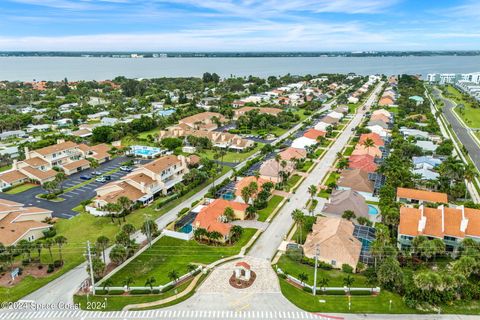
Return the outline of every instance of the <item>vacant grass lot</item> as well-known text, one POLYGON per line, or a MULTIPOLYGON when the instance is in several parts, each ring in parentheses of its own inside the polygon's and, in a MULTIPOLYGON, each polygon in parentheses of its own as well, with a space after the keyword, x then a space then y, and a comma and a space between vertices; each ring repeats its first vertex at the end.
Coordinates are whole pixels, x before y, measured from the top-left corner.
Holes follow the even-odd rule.
POLYGON ((164 236, 160 239, 149 249, 144 252, 118 272, 110 278, 115 286, 121 285, 126 278, 133 277, 133 282, 131 286, 144 286, 147 279, 153 276, 156 280, 156 285, 166 284, 172 280, 168 278, 168 273, 175 270, 180 276, 188 272, 187 266, 190 264, 209 264, 217 260, 237 254, 240 250, 250 239, 256 231, 256 229, 244 229, 242 237, 233 246, 220 246, 200 244, 194 240, 186 241, 164 236))
POLYGON ((270 216, 273 211, 279 204, 284 198, 281 196, 277 195, 273 195, 269 201, 267 207, 263 209, 258 211, 258 221, 264 221, 270 216))
MULTIPOLYGON (((253 149, 249 151, 245 152, 241 152, 229 151, 223 156, 223 161, 226 162, 232 162, 237 163, 241 162, 262 148, 264 144, 260 143, 258 143, 256 147, 253 149)), ((201 153, 198 155, 206 157, 213 160, 214 159, 220 161, 222 160, 222 158, 216 158, 214 157, 215 153, 213 150, 206 150, 201 153)))
POLYGON ((464 99, 462 93, 454 87, 449 85, 447 88, 449 95, 450 96, 446 97, 451 99, 457 103, 457 106, 454 110, 459 117, 464 121, 467 126, 474 128, 480 128, 480 109, 472 107, 472 104, 464 99), (458 107, 461 103, 464 105, 463 111, 458 107))

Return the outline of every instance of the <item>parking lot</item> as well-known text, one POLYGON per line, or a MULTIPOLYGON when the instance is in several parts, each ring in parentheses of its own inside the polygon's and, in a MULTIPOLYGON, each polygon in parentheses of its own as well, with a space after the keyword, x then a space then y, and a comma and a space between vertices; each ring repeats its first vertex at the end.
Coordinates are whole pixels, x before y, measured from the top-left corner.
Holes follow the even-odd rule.
MULTIPOLYGON (((74 174, 67 177, 67 180, 62 183, 64 189, 72 188, 80 184, 84 184, 58 196, 65 201, 55 202, 37 198, 38 194, 47 193, 39 186, 17 194, 11 194, 0 193, 0 198, 23 203, 27 206, 35 206, 47 209, 53 211, 53 216, 68 219, 74 217, 78 212, 71 210, 79 205, 83 201, 88 200, 94 197, 96 188, 109 182, 116 181, 128 173, 119 170, 109 174, 112 180, 102 183, 95 180, 98 176, 94 176, 89 180, 84 180, 79 177, 86 175, 91 175, 92 169, 88 169, 74 174)), ((94 170, 104 174, 113 170, 119 169, 122 163, 131 159, 126 157, 118 157, 102 164, 94 170)), ((146 163, 152 160, 141 160, 140 164, 146 163)))

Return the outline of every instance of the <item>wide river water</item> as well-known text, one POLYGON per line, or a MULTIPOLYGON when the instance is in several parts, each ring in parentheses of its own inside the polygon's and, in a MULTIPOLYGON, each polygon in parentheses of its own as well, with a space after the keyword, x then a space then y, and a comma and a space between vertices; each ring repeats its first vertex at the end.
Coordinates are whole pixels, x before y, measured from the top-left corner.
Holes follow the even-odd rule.
POLYGON ((298 57, 278 58, 267 57, 263 58, 142 58, 138 59, 128 58, 47 57, 0 57, 0 80, 20 81, 45 80, 60 80, 66 77, 70 80, 98 80, 111 79, 117 76, 124 76, 130 78, 144 78, 188 76, 200 76, 205 72, 215 72, 223 77, 253 75, 257 76, 282 75, 289 73, 299 75, 325 73, 346 73, 353 72, 359 74, 399 74, 404 73, 425 75, 432 72, 449 73, 464 73, 480 71, 480 56, 436 56, 426 57, 410 56, 408 57, 322 57, 302 58, 298 57))

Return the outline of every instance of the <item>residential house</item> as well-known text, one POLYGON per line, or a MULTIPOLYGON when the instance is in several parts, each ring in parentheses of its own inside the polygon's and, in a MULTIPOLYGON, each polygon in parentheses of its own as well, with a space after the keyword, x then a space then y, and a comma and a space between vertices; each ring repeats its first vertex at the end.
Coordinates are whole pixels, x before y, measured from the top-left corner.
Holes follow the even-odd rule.
POLYGON ((52 218, 52 211, 35 207, 25 207, 23 204, 7 200, 0 199, 0 242, 5 246, 10 246, 18 244, 21 240, 34 241, 43 237, 44 236, 43 231, 48 231, 52 226, 44 221, 52 218))
POLYGON ((179 120, 179 126, 190 129, 203 130, 211 131, 217 128, 218 126, 214 119, 216 119, 221 123, 225 123, 226 121, 225 117, 219 113, 211 112, 205 112, 197 114, 179 120))
POLYGON ((327 115, 328 116, 323 117, 321 120, 321 122, 326 123, 330 125, 334 125, 338 124, 340 120, 338 119, 340 118, 331 117, 327 115))
POLYGON ((414 169, 412 170, 413 174, 418 175, 420 178, 420 180, 427 181, 431 181, 436 180, 439 178, 439 174, 426 168, 421 168, 419 169, 414 169))
POLYGON ((378 114, 374 114, 370 117, 370 121, 375 122, 381 121, 382 122, 386 124, 389 124, 391 121, 390 117, 387 117, 386 115, 379 113, 378 114))
POLYGON ((415 145, 419 147, 424 151, 431 152, 435 152, 438 146, 432 142, 430 141, 416 141, 415 145))
POLYGON ((385 143, 381 136, 377 134, 372 132, 373 133, 361 134, 360 136, 358 145, 359 144, 364 144, 367 139, 368 139, 372 140, 377 147, 380 147, 385 145, 385 143))
POLYGON ((309 258, 313 258, 319 253, 318 259, 333 266, 335 268, 341 268, 343 264, 349 265, 355 270, 360 259, 360 255, 362 247, 361 242, 353 236, 355 227, 353 223, 345 219, 329 217, 317 217, 316 223, 312 227, 312 232, 308 234, 304 246, 303 244, 304 255, 309 258))
POLYGON ((382 158, 382 152, 379 147, 376 146, 368 147, 362 144, 357 144, 354 149, 352 153, 352 156, 358 156, 369 155, 378 158, 382 158))
POLYGON ((238 181, 237 182, 235 186, 235 194, 237 201, 242 202, 243 202, 242 194, 242 190, 246 187, 248 187, 252 182, 256 183, 258 188, 258 192, 261 191, 263 185, 269 181, 260 177, 251 176, 247 176, 238 181))
POLYGON ((374 184, 369 177, 369 173, 359 169, 348 169, 342 171, 339 179, 337 182, 337 188, 340 190, 354 190, 361 194, 366 200, 370 201, 374 201, 377 199, 374 195, 374 184))
POLYGON ((441 205, 436 208, 425 207, 422 205, 418 208, 404 207, 403 205, 400 210, 400 220, 398 228, 398 247, 402 249, 410 248, 414 238, 421 235, 433 239, 441 239, 445 242, 447 251, 452 251, 456 252, 459 248, 463 239, 468 238, 472 239, 480 243, 480 210, 467 208, 460 206, 456 208, 451 208, 441 205))
POLYGON ((430 137, 428 132, 426 132, 416 129, 412 129, 404 127, 401 127, 399 130, 401 134, 405 137, 409 137, 411 136, 415 138, 416 139, 421 139, 426 140, 430 137))
POLYGON ((325 137, 327 133, 326 131, 317 130, 312 128, 310 129, 309 129, 303 134, 303 138, 304 137, 318 141, 318 138, 321 137, 325 137))
POLYGON ((380 114, 385 116, 389 118, 390 119, 392 118, 392 114, 388 111, 384 109, 379 109, 377 110, 376 110, 372 112, 372 116, 374 116, 380 114))
POLYGON ((279 153, 280 156, 282 160, 290 161, 294 159, 305 159, 307 155, 307 153, 305 149, 301 148, 297 148, 289 147, 280 152, 279 153))
POLYGON ((442 162, 442 160, 435 158, 431 156, 422 156, 418 157, 414 157, 412 158, 413 164, 415 169, 427 169, 431 170, 439 166, 442 162))
POLYGON ((291 147, 299 149, 306 149, 311 146, 315 145, 319 142, 315 139, 311 139, 304 136, 303 136, 296 139, 292 142, 291 147))
POLYGON ((448 195, 445 193, 435 192, 424 190, 415 189, 407 188, 397 188, 397 193, 396 198, 398 203, 399 202, 410 205, 415 205, 419 204, 421 205, 425 203, 443 203, 448 204, 448 195))
POLYGON ((103 117, 100 122, 102 126, 113 126, 118 123, 119 123, 119 119, 111 117, 103 117))
POLYGON ((366 130, 367 129, 383 138, 387 137, 389 134, 389 130, 387 130, 380 126, 376 125, 372 126, 366 126, 366 130))
POLYGON ((233 210, 235 219, 239 219, 241 220, 245 219, 248 204, 220 199, 216 199, 202 208, 193 221, 192 226, 194 230, 203 229, 210 233, 217 232, 221 234, 222 238, 217 240, 223 243, 227 241, 231 235, 232 224, 228 223, 224 216, 225 210, 230 207, 233 210))
POLYGON ((356 217, 362 217, 369 218, 369 209, 364 197, 356 191, 349 189, 351 190, 334 190, 331 195, 329 200, 324 206, 322 210, 323 213, 332 214, 341 217, 345 211, 350 211, 354 212, 356 217))
POLYGON ((25 131, 21 130, 15 130, 11 131, 5 131, 1 133, 0 134, 0 140, 4 140, 16 138, 21 138, 26 136, 27 135, 25 131))
POLYGON ((395 101, 393 97, 386 95, 388 96, 382 96, 378 103, 379 106, 393 106, 395 103, 395 101))
POLYGON ((327 131, 328 128, 332 126, 332 124, 323 122, 324 121, 321 121, 317 123, 314 127, 315 130, 322 131, 327 131))
POLYGON ((389 127, 390 126, 386 123, 382 121, 378 120, 372 120, 367 123, 368 126, 379 126, 383 128, 384 129, 388 129, 389 127))
POLYGON ((281 162, 278 162, 274 159, 270 159, 263 162, 259 170, 260 176, 261 178, 265 179, 274 183, 278 183, 282 181, 282 177, 280 172, 284 171, 290 174, 294 171, 294 164, 290 161, 286 161, 286 166, 284 167, 281 166, 281 162))
POLYGON ((352 169, 359 169, 368 173, 372 173, 377 171, 378 167, 378 166, 375 162, 375 156, 367 154, 363 155, 352 155, 348 158, 349 168, 352 169))
POLYGON ((409 100, 411 100, 415 102, 417 106, 423 104, 424 100, 424 98, 419 96, 411 96, 410 95, 409 100))

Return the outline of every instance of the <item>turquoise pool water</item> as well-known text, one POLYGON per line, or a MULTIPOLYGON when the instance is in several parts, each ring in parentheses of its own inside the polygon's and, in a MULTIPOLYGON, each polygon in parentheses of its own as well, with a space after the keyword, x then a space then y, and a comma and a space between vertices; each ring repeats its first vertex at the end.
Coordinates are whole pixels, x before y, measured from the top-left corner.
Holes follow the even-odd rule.
POLYGON ((145 146, 132 146, 131 148, 131 152, 136 156, 148 157, 152 157, 155 156, 161 152, 161 150, 160 148, 145 146))
POLYGON ((180 232, 188 234, 189 233, 192 231, 192 225, 190 224, 188 224, 184 226, 180 229, 180 232))
POLYGON ((137 150, 136 149, 135 154, 144 155, 148 155, 146 156, 152 155, 157 153, 159 151, 154 150, 142 149, 141 150, 137 150))
POLYGON ((222 195, 223 199, 228 200, 233 200, 235 197, 233 193, 227 193, 222 195))
POLYGON ((368 205, 368 213, 371 215, 377 215, 378 213, 378 209, 372 205, 368 205))

